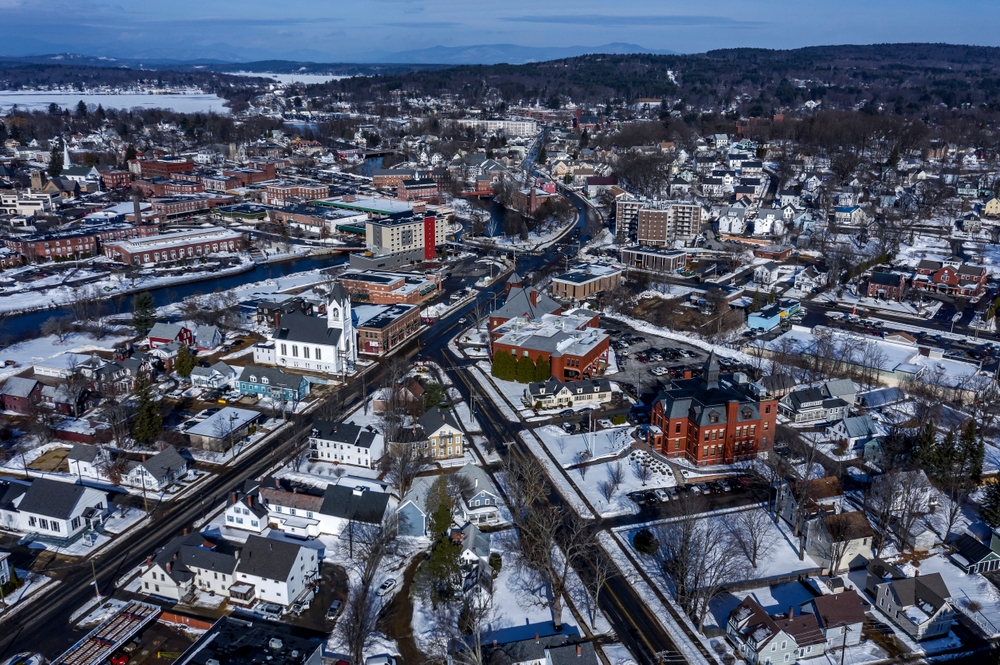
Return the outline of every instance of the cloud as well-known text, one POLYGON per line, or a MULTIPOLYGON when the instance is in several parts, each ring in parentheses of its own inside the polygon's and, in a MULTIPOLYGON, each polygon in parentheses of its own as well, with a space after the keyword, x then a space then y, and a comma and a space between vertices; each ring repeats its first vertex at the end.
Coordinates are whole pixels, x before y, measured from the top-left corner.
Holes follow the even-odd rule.
POLYGON ((565 15, 529 15, 502 17, 498 20, 509 22, 577 25, 610 26, 649 26, 672 27, 709 26, 720 27, 733 27, 759 25, 763 22, 745 21, 723 16, 697 15, 633 15, 567 14, 565 15))

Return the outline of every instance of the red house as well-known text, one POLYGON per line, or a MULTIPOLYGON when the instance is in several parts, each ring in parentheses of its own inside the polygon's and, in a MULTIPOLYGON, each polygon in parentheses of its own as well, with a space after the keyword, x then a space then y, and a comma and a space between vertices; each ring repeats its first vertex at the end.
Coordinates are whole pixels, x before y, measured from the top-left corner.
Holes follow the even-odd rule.
POLYGON ((37 380, 14 376, 9 378, 0 389, 0 406, 6 411, 11 411, 23 415, 29 413, 40 402, 43 385, 37 380))
POLYGON ((194 335, 192 331, 183 326, 177 324, 161 323, 156 323, 150 331, 148 335, 148 344, 150 349, 152 349, 169 344, 176 341, 193 348, 194 346, 194 335))
POLYGON ((722 376, 713 352, 706 362, 701 379, 676 379, 657 398, 651 413, 648 443, 666 457, 682 457, 699 466, 733 463, 755 457, 760 451, 769 449, 773 442, 778 406, 778 401, 770 397, 760 398, 750 391, 749 384, 736 378, 738 374, 722 376))
POLYGON ((986 269, 981 266, 975 266, 963 263, 959 260, 952 259, 942 262, 923 260, 918 264, 913 282, 914 287, 954 295, 970 297, 979 295, 985 291, 988 274, 986 269))

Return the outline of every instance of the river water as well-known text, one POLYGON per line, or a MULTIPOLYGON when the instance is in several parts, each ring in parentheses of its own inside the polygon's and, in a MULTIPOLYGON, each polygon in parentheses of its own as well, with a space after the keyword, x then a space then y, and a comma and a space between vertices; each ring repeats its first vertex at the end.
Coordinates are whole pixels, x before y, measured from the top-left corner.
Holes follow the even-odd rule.
MULTIPOLYGON (((230 289, 246 284, 284 276, 294 273, 329 267, 345 263, 349 259, 344 255, 327 255, 318 257, 308 257, 275 263, 257 265, 254 269, 243 273, 188 283, 164 286, 148 290, 153 296, 155 306, 159 307, 178 302, 184 298, 192 295, 230 289)), ((20 339, 35 335, 43 323, 51 317, 72 316, 69 306, 15 315, 2 315, 2 331, 20 339)), ((113 298, 106 301, 106 311, 111 314, 131 312, 131 296, 123 298, 113 298)))

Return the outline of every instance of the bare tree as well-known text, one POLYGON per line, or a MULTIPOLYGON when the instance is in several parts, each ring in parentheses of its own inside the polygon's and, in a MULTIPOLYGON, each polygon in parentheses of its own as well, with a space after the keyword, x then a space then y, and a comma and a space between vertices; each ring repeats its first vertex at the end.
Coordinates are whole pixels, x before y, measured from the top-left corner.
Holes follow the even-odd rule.
POLYGON ((595 543, 595 550, 584 556, 578 557, 577 564, 578 568, 590 567, 590 577, 584 582, 590 598, 590 615, 592 627, 596 622, 596 616, 599 606, 600 595, 607 581, 619 573, 618 568, 608 556, 595 543))
POLYGON ((676 600, 685 609, 700 631, 713 599, 721 593, 726 584, 753 577, 750 562, 734 545, 722 520, 700 518, 697 502, 683 495, 678 504, 681 519, 659 525, 653 531, 659 546, 655 556, 660 569, 673 589, 676 600))
POLYGON ((641 482, 644 488, 652 476, 652 471, 648 465, 637 462, 632 462, 632 470, 637 480, 641 482))
POLYGON ((39 329, 44 336, 54 336, 58 338, 59 343, 64 343, 68 337, 73 331, 73 323, 71 318, 67 316, 60 317, 52 317, 46 320, 39 329))
MULTIPOLYGON (((826 530, 828 537, 825 541, 828 545, 828 551, 822 553, 827 555, 831 562, 830 573, 835 574, 841 571, 843 560, 850 548, 852 542, 870 535, 872 530, 863 511, 849 511, 824 516, 820 521, 820 525, 826 530)), ((821 538, 820 542, 825 542, 821 538)))
POLYGON ((609 504, 617 489, 616 485, 609 480, 598 481, 598 491, 609 504))
POLYGON ((608 477, 609 480, 614 486, 615 491, 623 484, 625 472, 621 463, 616 461, 615 463, 609 465, 607 469, 608 477))
POLYGON ((432 612, 431 651, 430 656, 436 662, 444 663, 449 662, 455 665, 486 665, 492 662, 492 641, 488 639, 491 628, 499 618, 492 596, 484 592, 471 592, 463 595, 459 602, 439 602, 432 612))
POLYGON ((380 463, 385 479, 397 487, 401 497, 408 492, 414 480, 419 473, 430 466, 432 459, 419 449, 415 443, 387 443, 385 451, 380 463))
POLYGON ((346 529, 348 540, 348 564, 356 572, 357 580, 351 584, 344 613, 337 625, 337 635, 341 643, 351 656, 353 662, 362 662, 364 653, 374 641, 376 632, 376 623, 382 608, 382 600, 375 594, 374 583, 386 559, 397 552, 397 541, 398 523, 395 511, 388 510, 380 523, 365 523, 350 521, 346 529))
POLYGON ((131 428, 131 422, 135 415, 134 403, 122 395, 106 398, 102 411, 111 433, 111 439, 117 449, 126 450, 132 447, 131 428))
POLYGON ((734 542, 749 560, 753 568, 757 568, 759 559, 767 557, 773 550, 777 542, 776 531, 770 518, 766 512, 755 507, 751 509, 728 514, 725 523, 734 542))

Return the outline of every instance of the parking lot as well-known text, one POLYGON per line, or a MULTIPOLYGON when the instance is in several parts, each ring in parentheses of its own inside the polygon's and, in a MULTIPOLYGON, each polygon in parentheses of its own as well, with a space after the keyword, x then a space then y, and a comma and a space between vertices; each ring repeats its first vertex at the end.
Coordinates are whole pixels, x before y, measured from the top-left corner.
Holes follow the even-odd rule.
POLYGON ((630 493, 629 497, 640 507, 640 515, 651 520, 679 516, 688 508, 679 500, 683 495, 695 500, 698 512, 718 510, 765 501, 771 490, 758 479, 750 474, 709 481, 696 481, 677 479, 688 484, 669 488, 656 488, 630 493))

